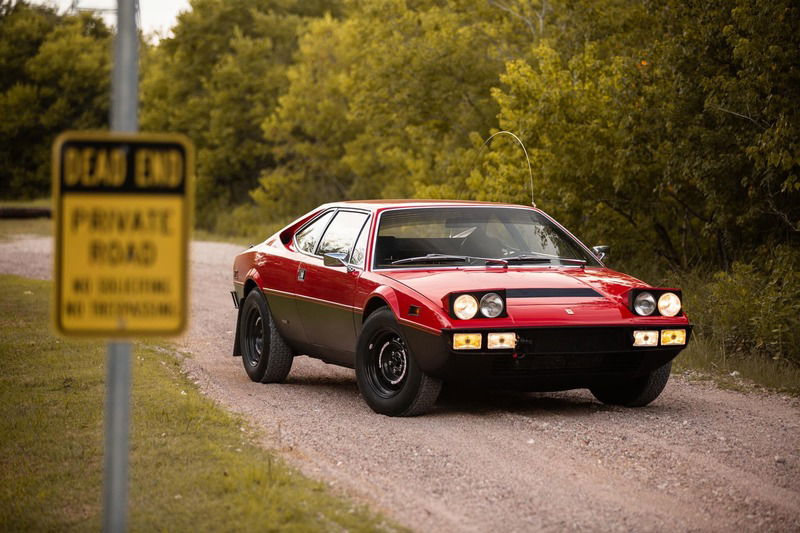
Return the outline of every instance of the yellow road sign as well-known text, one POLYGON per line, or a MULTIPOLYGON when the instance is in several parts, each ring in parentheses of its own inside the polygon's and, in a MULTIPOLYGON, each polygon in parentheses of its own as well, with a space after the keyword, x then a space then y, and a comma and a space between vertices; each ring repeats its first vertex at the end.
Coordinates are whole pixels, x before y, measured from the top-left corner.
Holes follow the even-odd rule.
POLYGON ((123 134, 108 132, 67 132, 57 138, 53 153, 53 196, 55 208, 55 293, 53 309, 55 330, 65 335, 89 337, 120 337, 180 334, 186 327, 188 301, 188 248, 192 208, 194 152, 190 141, 181 135, 151 134, 123 134))

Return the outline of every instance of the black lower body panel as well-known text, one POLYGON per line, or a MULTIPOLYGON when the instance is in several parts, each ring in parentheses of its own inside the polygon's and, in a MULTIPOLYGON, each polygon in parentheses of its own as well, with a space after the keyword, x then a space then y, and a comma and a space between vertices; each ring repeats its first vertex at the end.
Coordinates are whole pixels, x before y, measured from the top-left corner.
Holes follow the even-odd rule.
MULTIPOLYGON (((452 332, 443 332, 440 336, 411 328, 405 328, 406 339, 424 372, 448 381, 488 387, 533 391, 552 391, 591 387, 596 385, 627 381, 651 372, 675 358, 685 346, 661 346, 650 348, 633 347, 632 327, 565 327, 561 328, 526 328, 515 331, 519 339, 515 350, 483 350, 458 351, 452 350, 452 332)), ((687 328, 687 337, 692 328, 687 325, 660 326, 660 328, 687 328)), ((488 331, 470 330, 464 332, 484 334, 488 331)))

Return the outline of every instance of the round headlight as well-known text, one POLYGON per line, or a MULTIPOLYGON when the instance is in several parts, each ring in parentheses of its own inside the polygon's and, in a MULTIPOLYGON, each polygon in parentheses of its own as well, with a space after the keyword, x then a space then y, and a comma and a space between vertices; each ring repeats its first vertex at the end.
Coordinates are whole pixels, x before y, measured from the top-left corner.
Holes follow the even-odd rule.
POLYGON ((504 305, 502 298, 496 293, 487 293, 480 299, 480 310, 483 315, 489 318, 494 318, 503 313, 504 305))
POLYGON ((656 310, 656 302, 652 294, 648 292, 642 292, 635 297, 634 304, 634 309, 637 314, 644 316, 649 316, 656 310))
POLYGON ((462 294, 456 298, 453 304, 453 309, 456 316, 460 319, 464 320, 473 318, 477 314, 478 308, 478 302, 474 296, 467 294, 462 294))
POLYGON ((661 315, 671 317, 675 316, 681 311, 681 300, 677 295, 671 292, 666 292, 659 297, 658 304, 658 309, 661 315))

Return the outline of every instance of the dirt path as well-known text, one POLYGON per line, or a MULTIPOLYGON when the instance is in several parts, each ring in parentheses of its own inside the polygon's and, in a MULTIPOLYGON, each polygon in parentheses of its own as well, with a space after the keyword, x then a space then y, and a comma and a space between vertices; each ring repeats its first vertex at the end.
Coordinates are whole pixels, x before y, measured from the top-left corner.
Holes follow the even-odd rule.
MULTIPOLYGON (((285 385, 263 385, 249 382, 238 358, 230 357, 236 315, 229 296, 231 260, 238 247, 225 244, 198 242, 193 245, 192 325, 190 333, 178 343, 181 350, 192 354, 185 364, 207 395, 266 430, 269 443, 308 475, 324 480, 419 531, 559 531, 566 530, 641 531, 800 531, 800 401, 785 396, 729 392, 674 376, 663 395, 649 408, 632 410, 602 406, 583 391, 547 394, 447 391, 432 414, 414 419, 394 419, 374 414, 359 398, 353 372, 299 356, 285 385)), ((50 272, 50 239, 27 238, 0 244, 0 272, 47 278, 50 272)))

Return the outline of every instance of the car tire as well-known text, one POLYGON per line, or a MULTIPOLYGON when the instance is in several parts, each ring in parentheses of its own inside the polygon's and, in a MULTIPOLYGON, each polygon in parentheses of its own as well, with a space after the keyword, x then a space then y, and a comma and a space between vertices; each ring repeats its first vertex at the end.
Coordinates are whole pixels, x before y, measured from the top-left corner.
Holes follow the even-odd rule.
POLYGON ((442 383, 439 379, 426 375, 420 368, 391 310, 386 307, 373 312, 365 322, 357 342, 356 367, 356 374, 359 391, 366 402, 375 412, 390 416, 416 416, 428 412, 434 405, 439 395, 442 383))
POLYGON ((628 407, 639 407, 647 405, 656 399, 664 389, 669 379, 671 368, 671 361, 643 377, 631 382, 614 385, 606 385, 590 388, 591 393, 602 403, 612 405, 620 405, 628 407))
POLYGON ((270 313, 265 299, 258 289, 253 289, 248 294, 243 304, 239 329, 242 360, 246 371, 252 381, 264 383, 279 383, 285 380, 291 369, 294 356, 293 352, 280 335, 270 313))

